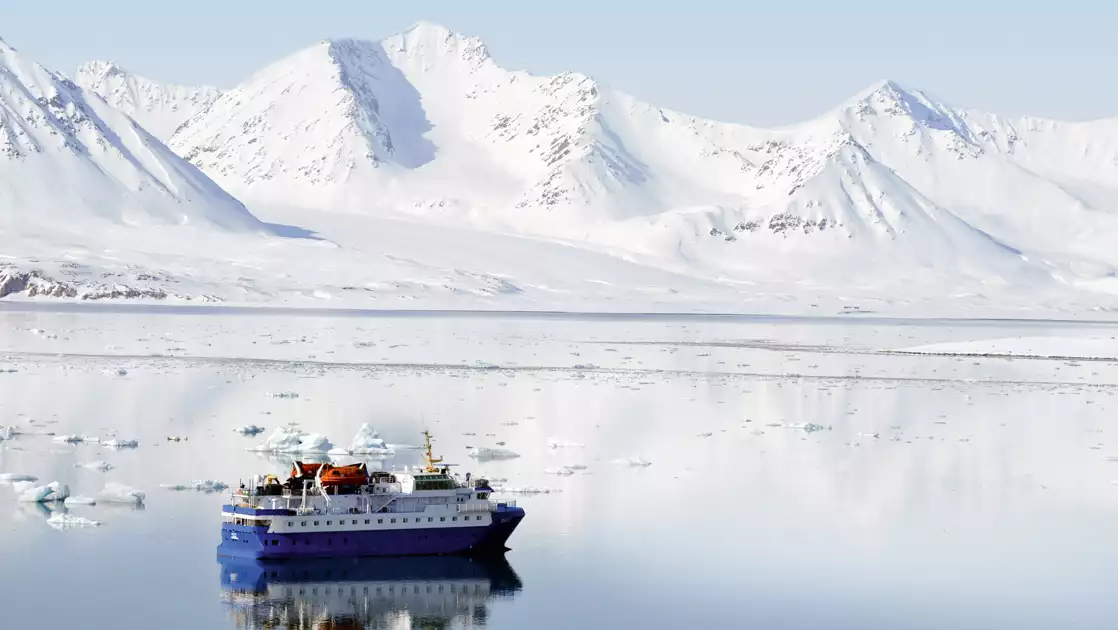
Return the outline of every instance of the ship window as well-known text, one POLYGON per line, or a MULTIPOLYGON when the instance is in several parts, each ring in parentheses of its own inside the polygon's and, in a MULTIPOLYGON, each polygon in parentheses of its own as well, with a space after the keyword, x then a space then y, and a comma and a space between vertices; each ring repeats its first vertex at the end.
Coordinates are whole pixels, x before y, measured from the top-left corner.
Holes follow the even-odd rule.
POLYGON ((444 517, 440 517, 440 521, 443 522, 445 522, 446 518, 444 517))
POLYGON ((383 523, 383 519, 377 519, 378 524, 382 524, 383 523))
POLYGON ((433 522, 433 517, 428 517, 428 522, 433 522))
POLYGON ((356 520, 352 520, 352 524, 355 525, 359 524, 358 523, 358 521, 356 520))
POLYGON ((396 519, 394 518, 389 521, 392 523, 396 523, 396 519))
POLYGON ((320 522, 318 521, 314 521, 314 525, 317 526, 319 526, 320 522))
POLYGON ((307 521, 302 521, 300 524, 300 526, 305 527, 307 525, 307 521))
POLYGON ((454 517, 452 517, 453 522, 458 520, 458 517, 456 516, 454 517))
POLYGON ((326 523, 327 526, 331 526, 332 525, 332 521, 327 520, 326 523))
POLYGON ((369 519, 365 519, 364 523, 365 525, 369 525, 370 524, 370 520, 369 519))
POLYGON ((403 523, 407 523, 408 522, 408 518, 403 518, 403 523))

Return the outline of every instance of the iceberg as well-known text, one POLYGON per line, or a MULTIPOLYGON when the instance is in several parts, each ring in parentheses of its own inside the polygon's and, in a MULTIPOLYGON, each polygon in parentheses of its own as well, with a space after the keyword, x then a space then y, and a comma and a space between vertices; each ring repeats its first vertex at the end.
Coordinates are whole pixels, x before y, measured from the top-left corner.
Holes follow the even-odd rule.
POLYGON ((317 434, 308 434, 294 424, 283 427, 277 427, 271 436, 263 443, 247 450, 261 452, 301 454, 306 453, 327 453, 335 447, 325 436, 317 434))
POLYGON ((395 452, 381 439, 380 434, 367 423, 364 423, 360 428, 354 437, 352 442, 348 450, 350 455, 391 455, 395 452))
POLYGON ((478 447, 472 449, 468 452, 468 456, 480 461, 503 460, 519 458, 519 454, 507 449, 499 448, 478 447))
POLYGON ((0 483, 34 482, 38 480, 38 478, 32 475, 13 473, 0 473, 0 483))
POLYGON ((59 512, 52 515, 47 521, 50 526, 60 530, 87 527, 99 527, 102 523, 98 521, 66 513, 59 512))
POLYGON ((130 448, 138 448, 138 440, 118 439, 113 439, 101 443, 102 446, 119 449, 130 448))
POLYGON ((138 505, 142 504, 146 495, 142 492, 123 484, 113 482, 109 482, 105 487, 97 496, 98 501, 106 503, 116 503, 138 505))
POLYGON ((15 434, 14 427, 8 426, 0 426, 0 441, 11 440, 15 434))
POLYGON ((63 501, 70 495, 70 490, 68 486, 63 485, 56 481, 42 486, 35 486, 30 482, 17 482, 13 484, 13 487, 18 494, 17 501, 28 503, 40 503, 58 501, 63 501))
POLYGON ((96 471, 106 472, 112 469, 112 465, 104 461, 99 460, 91 462, 75 464, 75 468, 83 468, 96 471))
POLYGON ((250 424, 234 429, 234 431, 243 435, 252 437, 264 432, 264 428, 254 424, 250 424))

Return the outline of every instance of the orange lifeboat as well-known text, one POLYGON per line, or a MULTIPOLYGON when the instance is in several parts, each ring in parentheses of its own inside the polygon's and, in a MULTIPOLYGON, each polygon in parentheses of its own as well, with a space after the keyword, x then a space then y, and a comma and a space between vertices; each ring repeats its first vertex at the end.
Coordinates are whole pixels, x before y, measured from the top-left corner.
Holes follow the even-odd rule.
POLYGON ((350 465, 337 467, 325 463, 321 473, 320 482, 323 487, 334 486, 356 486, 368 484, 368 473, 366 465, 362 463, 350 465))

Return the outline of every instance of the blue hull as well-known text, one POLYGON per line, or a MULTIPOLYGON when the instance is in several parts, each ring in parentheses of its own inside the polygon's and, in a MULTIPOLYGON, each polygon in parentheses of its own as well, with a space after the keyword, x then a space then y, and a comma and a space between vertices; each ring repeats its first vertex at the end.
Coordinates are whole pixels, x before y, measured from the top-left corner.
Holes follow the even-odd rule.
POLYGON ((243 558, 263 559, 433 555, 442 555, 466 553, 503 552, 508 539, 524 516, 524 509, 508 506, 492 513, 492 523, 487 526, 401 530, 298 533, 268 533, 267 528, 224 523, 222 527, 222 540, 217 549, 219 555, 243 558))

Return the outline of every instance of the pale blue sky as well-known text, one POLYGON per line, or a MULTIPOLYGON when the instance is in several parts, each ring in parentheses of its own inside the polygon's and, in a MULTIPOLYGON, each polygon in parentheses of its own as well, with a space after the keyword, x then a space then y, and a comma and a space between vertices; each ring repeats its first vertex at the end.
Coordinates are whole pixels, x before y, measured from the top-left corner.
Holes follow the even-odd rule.
POLYGON ((1010 114, 1020 113, 1070 119, 1118 116, 1118 83, 1113 66, 1118 58, 1118 3, 1065 0, 1061 2, 1012 2, 877 0, 773 0, 769 2, 664 1, 648 3, 569 0, 555 2, 492 0, 381 1, 199 0, 172 2, 125 0, 10 1, 0 6, 0 37, 50 68, 71 72, 79 62, 92 58, 109 59, 150 78, 186 83, 208 83, 227 87, 264 65, 313 42, 330 37, 380 38, 424 19, 482 38, 500 65, 539 73, 578 70, 658 105, 706 117, 762 125, 793 123, 821 113, 877 80, 889 77, 955 104, 1010 114))

